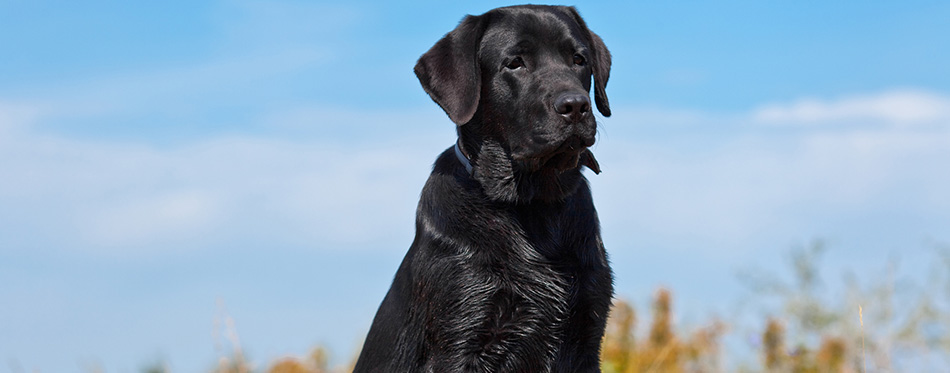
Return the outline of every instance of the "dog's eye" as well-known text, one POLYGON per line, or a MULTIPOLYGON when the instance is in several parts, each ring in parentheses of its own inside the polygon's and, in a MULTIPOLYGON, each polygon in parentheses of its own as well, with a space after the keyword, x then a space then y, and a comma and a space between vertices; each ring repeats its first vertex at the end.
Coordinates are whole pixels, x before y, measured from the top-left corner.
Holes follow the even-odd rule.
POLYGON ((578 54, 574 54, 573 58, 573 62, 575 65, 582 66, 586 64, 586 60, 582 55, 578 54))
POLYGON ((520 57, 516 57, 507 63, 506 68, 513 70, 518 69, 524 67, 524 62, 522 58, 520 57))

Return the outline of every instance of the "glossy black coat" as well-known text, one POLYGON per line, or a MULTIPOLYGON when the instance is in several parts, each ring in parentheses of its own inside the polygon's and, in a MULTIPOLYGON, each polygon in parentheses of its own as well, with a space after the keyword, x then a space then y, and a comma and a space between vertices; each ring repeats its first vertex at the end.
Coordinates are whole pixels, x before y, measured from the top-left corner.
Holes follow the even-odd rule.
POLYGON ((612 295, 612 277, 599 231, 599 224, 587 182, 580 170, 583 165, 599 173, 599 167, 588 147, 595 142, 596 125, 588 96, 593 79, 596 106, 605 117, 610 115, 605 89, 610 67, 610 55, 600 38, 589 30, 573 7, 520 6, 495 9, 480 16, 469 16, 420 58, 415 71, 424 88, 458 126, 460 148, 473 167, 470 173, 451 147, 440 155, 423 190, 416 216, 416 235, 375 317, 354 372, 599 372, 599 352, 612 295))

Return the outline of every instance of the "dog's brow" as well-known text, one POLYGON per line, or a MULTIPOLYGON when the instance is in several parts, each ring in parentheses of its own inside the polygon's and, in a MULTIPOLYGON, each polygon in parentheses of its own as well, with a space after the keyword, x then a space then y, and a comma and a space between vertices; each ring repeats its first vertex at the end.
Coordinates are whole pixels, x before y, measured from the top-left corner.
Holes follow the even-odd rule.
POLYGON ((529 40, 521 40, 516 43, 510 47, 505 50, 506 53, 513 55, 523 54, 533 52, 536 48, 536 44, 529 40))

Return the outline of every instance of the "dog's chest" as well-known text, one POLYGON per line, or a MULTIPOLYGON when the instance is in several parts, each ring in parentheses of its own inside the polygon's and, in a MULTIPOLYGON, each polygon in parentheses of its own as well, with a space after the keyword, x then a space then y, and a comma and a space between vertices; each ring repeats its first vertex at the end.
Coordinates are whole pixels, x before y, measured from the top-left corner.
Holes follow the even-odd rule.
MULTIPOLYGON (((578 298, 578 294, 585 291, 583 284, 597 268, 588 262, 596 248, 590 243, 599 241, 596 237, 583 237, 587 235, 595 236, 596 232, 586 231, 583 223, 574 221, 563 209, 549 209, 520 210, 512 215, 505 230, 512 233, 507 237, 497 237, 493 239, 509 243, 502 249, 505 253, 503 260, 495 260, 490 271, 497 274, 496 292, 510 295, 516 300, 504 304, 520 311, 538 309, 537 315, 549 318, 550 325, 559 325, 578 298)), ((520 312, 506 312, 502 314, 516 314, 520 312)))

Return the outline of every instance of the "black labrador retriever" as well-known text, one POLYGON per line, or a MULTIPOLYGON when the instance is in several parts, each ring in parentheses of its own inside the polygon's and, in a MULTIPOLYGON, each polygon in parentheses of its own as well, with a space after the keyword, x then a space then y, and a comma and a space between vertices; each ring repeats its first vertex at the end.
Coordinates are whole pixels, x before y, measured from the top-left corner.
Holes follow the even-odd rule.
POLYGON ((599 351, 612 296, 612 276, 599 231, 599 222, 581 165, 599 174, 599 165, 588 148, 595 142, 596 125, 589 96, 592 77, 596 106, 605 117, 611 115, 605 90, 612 58, 600 37, 591 32, 573 7, 517 6, 492 10, 480 16, 468 16, 420 58, 414 70, 424 89, 457 125, 459 140, 437 158, 417 208, 416 236, 378 310, 355 368, 357 372, 599 372, 599 351))

